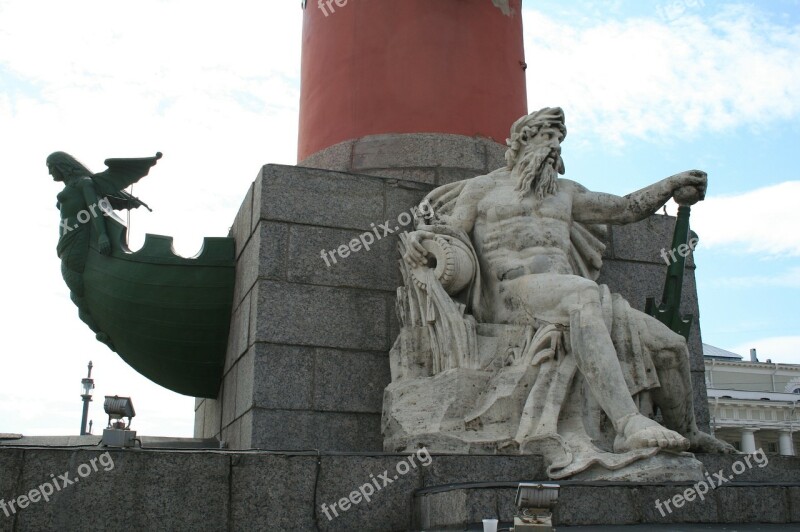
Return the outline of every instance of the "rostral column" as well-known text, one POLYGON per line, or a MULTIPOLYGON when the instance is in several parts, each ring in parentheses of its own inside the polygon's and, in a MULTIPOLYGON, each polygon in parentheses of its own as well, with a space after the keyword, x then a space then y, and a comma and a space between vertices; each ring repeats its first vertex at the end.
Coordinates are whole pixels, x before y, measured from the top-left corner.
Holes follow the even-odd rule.
POLYGON ((527 111, 521 0, 408 0, 396 1, 360 0, 321 2, 312 0, 304 7, 301 98, 299 126, 298 165, 401 177, 435 184, 492 170, 502 163, 502 153, 510 125, 527 111), (475 156, 482 152, 484 157, 482 168, 475 156))

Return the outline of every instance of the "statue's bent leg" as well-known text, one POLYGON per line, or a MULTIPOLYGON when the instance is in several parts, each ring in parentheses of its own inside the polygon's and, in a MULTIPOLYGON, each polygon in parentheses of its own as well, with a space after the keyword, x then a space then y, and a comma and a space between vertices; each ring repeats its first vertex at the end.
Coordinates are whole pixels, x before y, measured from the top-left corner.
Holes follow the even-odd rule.
POLYGON ((661 386, 652 391, 654 401, 661 411, 665 426, 680 433, 690 440, 690 452, 720 452, 731 453, 736 452, 733 447, 699 430, 696 423, 693 402, 693 392, 690 372, 688 347, 684 338, 670 329, 664 324, 651 316, 642 314, 647 327, 642 336, 645 343, 653 354, 653 360, 661 386))
POLYGON ((615 450, 622 451, 646 447, 658 447, 676 450, 685 450, 690 443, 679 434, 662 426, 641 414, 633 401, 627 385, 608 329, 602 315, 599 286, 587 279, 570 275, 540 275, 527 276, 513 281, 504 287, 507 293, 524 294, 522 300, 530 316, 555 322, 567 320, 570 325, 571 350, 576 359, 579 371, 583 374, 595 399, 613 423, 617 434, 615 450))
POLYGON ((689 445, 689 441, 677 433, 662 426, 641 414, 632 399, 608 331, 603 320, 599 302, 582 305, 571 312, 571 321, 570 330, 572 351, 595 399, 610 418, 617 434, 614 444, 615 451, 620 452, 643 447, 657 447, 674 450, 685 450, 689 445))

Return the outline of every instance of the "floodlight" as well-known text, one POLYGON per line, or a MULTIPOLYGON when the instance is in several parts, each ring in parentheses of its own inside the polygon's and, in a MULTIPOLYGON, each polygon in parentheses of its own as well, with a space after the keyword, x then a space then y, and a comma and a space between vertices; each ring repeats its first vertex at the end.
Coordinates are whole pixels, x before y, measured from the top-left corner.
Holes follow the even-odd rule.
POLYGON ((104 409, 109 417, 109 421, 108 428, 104 429, 101 443, 106 446, 113 447, 123 447, 121 448, 133 447, 136 440, 136 431, 128 430, 130 426, 131 420, 135 415, 135 411, 130 397, 109 396, 105 396, 104 409), (128 418, 127 424, 121 419, 128 418))
POLYGON ((560 485, 553 483, 520 483, 515 498, 515 504, 519 511, 515 517, 514 532, 520 532, 547 529, 552 529, 552 511, 558 500, 560 485))
POLYGON ((135 411, 130 397, 109 396, 105 396, 104 409, 109 417, 109 428, 125 429, 129 428, 132 419, 135 415, 135 411), (127 424, 120 420, 127 417, 129 419, 127 424), (112 424, 112 420, 119 420, 117 421, 112 424))

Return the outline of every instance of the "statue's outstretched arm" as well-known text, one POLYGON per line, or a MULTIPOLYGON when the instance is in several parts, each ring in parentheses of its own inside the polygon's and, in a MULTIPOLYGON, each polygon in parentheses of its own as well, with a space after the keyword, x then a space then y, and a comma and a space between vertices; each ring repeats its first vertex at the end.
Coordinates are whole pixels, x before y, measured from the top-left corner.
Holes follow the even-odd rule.
POLYGON ((573 216, 576 221, 586 223, 600 223, 625 224, 640 221, 653 214, 681 189, 681 197, 684 202, 686 197, 692 197, 691 204, 704 198, 707 182, 706 173, 698 170, 692 170, 674 175, 623 197, 605 193, 592 192, 577 184, 573 184, 573 216))

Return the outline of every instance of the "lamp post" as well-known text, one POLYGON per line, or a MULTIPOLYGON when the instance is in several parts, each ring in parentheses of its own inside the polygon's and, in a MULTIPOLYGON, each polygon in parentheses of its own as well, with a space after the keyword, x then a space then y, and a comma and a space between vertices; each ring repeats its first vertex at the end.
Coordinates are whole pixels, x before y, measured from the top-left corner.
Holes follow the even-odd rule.
POLYGON ((82 379, 81 383, 82 387, 82 392, 81 396, 83 401, 83 408, 80 435, 87 435, 90 433, 86 431, 89 404, 92 400, 92 391, 94 388, 94 382, 91 376, 92 367, 93 367, 91 360, 88 364, 88 373, 87 377, 82 379))

